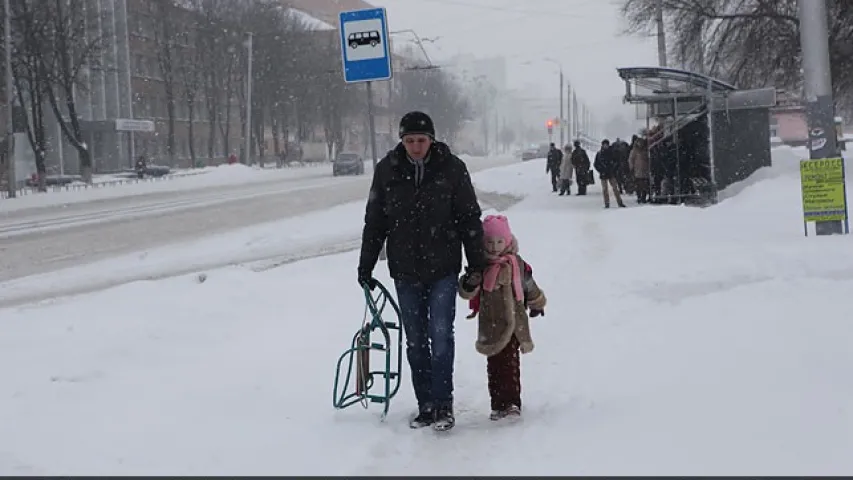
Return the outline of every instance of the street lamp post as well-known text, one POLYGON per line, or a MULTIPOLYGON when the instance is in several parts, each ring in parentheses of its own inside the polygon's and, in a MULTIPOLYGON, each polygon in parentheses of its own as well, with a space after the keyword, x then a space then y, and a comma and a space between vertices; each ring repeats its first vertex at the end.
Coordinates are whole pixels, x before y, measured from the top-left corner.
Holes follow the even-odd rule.
POLYGON ((565 117, 566 107, 565 103, 566 99, 565 92, 565 78, 564 69, 562 63, 550 58, 544 58, 544 60, 554 63, 559 67, 559 101, 560 105, 559 112, 560 142, 561 149, 565 142, 565 135, 566 121, 565 117))
POLYGON ((564 70, 561 62, 548 57, 543 58, 543 60, 556 64, 559 68, 559 100, 560 104, 559 113, 560 143, 561 149, 565 142, 564 134, 565 132, 565 104, 564 89, 565 79, 564 70))
POLYGON ((564 133, 565 129, 564 106, 564 75, 563 70, 561 65, 560 70, 560 134, 560 149, 565 144, 564 133))
MULTIPOLYGON (((564 69, 560 61, 558 61, 549 57, 542 57, 541 60, 553 63, 558 66, 559 70, 559 128, 560 130, 559 135, 561 148, 565 141, 565 129, 566 121, 565 116, 566 108, 565 103, 566 99, 565 94, 565 78, 564 69)), ((534 63, 530 61, 521 63, 527 65, 534 63)))
POLYGON ((13 106, 14 92, 12 66, 11 23, 10 19, 11 15, 10 0, 4 0, 4 26, 5 48, 5 59, 6 101, 7 105, 6 116, 6 150, 8 198, 12 198, 16 197, 17 181, 16 177, 13 140, 14 140, 13 111, 13 106))
POLYGON ((253 74, 252 70, 253 50, 253 34, 248 31, 248 38, 246 43, 246 47, 248 51, 247 66, 246 106, 245 143, 244 163, 251 166, 251 137, 252 103, 252 92, 253 74))

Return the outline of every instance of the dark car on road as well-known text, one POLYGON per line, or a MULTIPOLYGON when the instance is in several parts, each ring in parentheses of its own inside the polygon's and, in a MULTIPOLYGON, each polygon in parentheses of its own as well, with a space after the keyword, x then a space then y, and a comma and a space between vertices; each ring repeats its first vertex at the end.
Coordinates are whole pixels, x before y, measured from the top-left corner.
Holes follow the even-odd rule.
POLYGON ((551 145, 547 144, 542 144, 538 146, 525 149, 522 153, 521 160, 526 161, 531 160, 539 158, 546 158, 551 145))
POLYGON ((356 175, 361 175, 365 173, 364 159, 359 154, 353 153, 339 153, 333 162, 333 176, 353 174, 356 175))

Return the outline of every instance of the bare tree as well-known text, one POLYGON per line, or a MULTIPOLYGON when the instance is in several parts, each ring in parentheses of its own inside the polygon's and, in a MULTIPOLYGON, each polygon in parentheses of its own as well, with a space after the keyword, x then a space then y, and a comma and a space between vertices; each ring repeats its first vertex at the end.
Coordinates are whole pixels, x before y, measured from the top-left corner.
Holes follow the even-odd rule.
POLYGON ((45 94, 65 137, 78 153, 82 177, 86 182, 91 183, 92 177, 92 159, 89 147, 84 140, 75 97, 76 89, 83 88, 84 70, 100 68, 99 55, 103 44, 101 37, 92 35, 86 28, 84 4, 78 0, 43 0, 34 11, 43 16, 45 28, 42 32, 44 45, 40 59, 44 71, 49 79, 45 94))
POLYGON ((502 149, 504 152, 508 150, 516 140, 516 133, 514 129, 507 125, 503 125, 499 132, 498 138, 502 149))
POLYGON ((236 116, 245 127, 245 106, 247 54, 246 44, 247 32, 253 32, 253 123, 252 146, 264 157, 267 131, 271 129, 276 153, 281 149, 280 137, 286 137, 289 126, 288 117, 297 91, 295 69, 300 57, 310 56, 315 49, 310 43, 296 45, 297 33, 305 29, 295 18, 289 15, 280 1, 258 0, 251 2, 235 2, 231 0, 188 0, 198 18, 195 31, 197 37, 194 43, 203 53, 197 65, 201 100, 195 102, 203 103, 211 130, 208 136, 208 156, 214 156, 217 135, 219 135, 226 155, 231 151, 232 123, 236 116))
POLYGON ((424 111, 432 116, 436 125, 437 134, 449 143, 453 143, 465 122, 471 118, 473 113, 472 105, 462 93, 460 86, 441 70, 423 66, 413 66, 397 74, 400 80, 396 98, 394 102, 394 109, 399 115, 411 110, 420 110, 424 111))
POLYGON ((22 111, 27 118, 26 131, 35 159, 39 182, 38 187, 39 191, 46 191, 45 179, 46 173, 45 159, 47 148, 45 121, 46 90, 49 86, 49 79, 44 64, 41 60, 45 46, 43 32, 46 27, 44 15, 40 15, 26 2, 14 2, 11 20, 17 39, 13 44, 13 79, 18 101, 23 106, 27 106, 22 111))
MULTIPOLYGON (((262 102, 262 107, 268 120, 273 143, 273 152, 278 159, 286 152, 295 95, 298 89, 299 69, 304 56, 313 54, 313 45, 304 39, 304 33, 308 30, 306 25, 298 18, 283 8, 276 17, 278 22, 277 34, 261 39, 259 44, 264 64, 257 69, 258 74, 259 94, 256 98, 258 102, 262 102)), ((279 161, 278 166, 283 164, 279 161)))
POLYGON ((344 143, 345 123, 359 112, 363 111, 364 87, 346 84, 343 80, 342 66, 339 56, 340 48, 336 31, 314 31, 306 34, 314 37, 311 57, 304 58, 304 66, 301 70, 304 75, 301 79, 308 89, 302 93, 316 108, 310 118, 322 126, 326 143, 327 154, 330 158, 341 149, 344 143))
POLYGON ((148 0, 153 2, 154 36, 157 60, 163 84, 166 103, 167 123, 167 153, 170 165, 175 167, 176 155, 175 149, 176 141, 176 110, 178 75, 176 64, 181 53, 178 46, 178 34, 175 19, 178 9, 173 0, 148 0))
POLYGON ((196 0, 192 7, 198 18, 195 31, 195 45, 199 53, 203 55, 199 58, 198 73, 208 125, 207 150, 207 156, 211 161, 215 156, 216 148, 216 137, 222 102, 222 91, 221 87, 223 79, 221 61, 224 57, 220 45, 222 41, 224 27, 221 20, 222 0, 196 0))
MULTIPOLYGON (((694 70, 700 70, 744 88, 768 86, 773 85, 799 92, 802 84, 800 39, 796 0, 662 0, 667 30, 668 50, 674 54, 676 62, 694 70)), ((853 97, 853 3, 848 0, 828 0, 829 39, 833 84, 837 100, 849 108, 853 97)), ((654 29, 654 16, 657 0, 623 0, 621 10, 628 22, 628 33, 651 33, 654 29)))
POLYGON ((203 66, 205 54, 205 36, 199 29, 192 32, 186 32, 186 47, 178 53, 177 76, 180 82, 182 97, 187 113, 187 125, 189 156, 190 168, 195 167, 197 163, 196 140, 196 118, 201 94, 200 91, 203 84, 203 66))
MULTIPOLYGON (((253 57, 252 140, 251 145, 263 167, 266 150, 266 135, 268 126, 273 125, 273 137, 277 140, 276 128, 280 122, 274 117, 278 114, 280 102, 287 96, 289 72, 294 66, 293 58, 301 53, 292 44, 295 40, 293 33, 301 28, 301 24, 294 18, 289 15, 279 2, 256 2, 247 6, 240 21, 241 29, 253 34, 253 57)), ((245 98, 241 95, 241 107, 245 107, 245 98)), ((242 85, 241 93, 245 93, 245 76, 242 85)))
POLYGON ((220 58, 222 63, 215 67, 220 69, 217 75, 219 79, 217 83, 220 89, 218 97, 220 105, 224 105, 224 110, 220 110, 217 116, 219 132, 222 137, 223 150, 227 156, 231 150, 230 144, 234 102, 236 98, 242 76, 241 68, 241 52, 243 48, 242 42, 234 30, 224 29, 217 44, 223 49, 220 58))
MULTIPOLYGON (((412 110, 421 110, 431 115, 436 125, 437 135, 449 143, 454 143, 464 124, 472 119, 477 110, 477 102, 470 100, 456 80, 438 67, 431 66, 426 59, 420 59, 415 50, 410 48, 401 57, 405 59, 396 73, 396 80, 392 97, 391 107, 395 114, 400 115, 412 110)), ((478 89, 481 93, 484 89, 478 89)))
POLYGON ((199 77, 208 126, 207 156, 211 159, 215 158, 217 135, 221 141, 222 149, 226 156, 231 152, 231 128, 233 117, 233 107, 242 74, 241 63, 245 59, 241 55, 242 46, 240 16, 245 7, 244 2, 236 2, 232 0, 185 0, 196 15, 195 44, 199 45, 203 54, 198 65, 199 77))

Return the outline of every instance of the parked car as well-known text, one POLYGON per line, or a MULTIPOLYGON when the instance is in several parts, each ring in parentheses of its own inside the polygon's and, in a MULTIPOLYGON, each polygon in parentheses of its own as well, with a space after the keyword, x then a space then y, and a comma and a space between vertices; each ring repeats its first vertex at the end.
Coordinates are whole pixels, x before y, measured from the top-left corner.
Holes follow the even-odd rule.
POLYGON ((116 177, 121 178, 134 178, 155 177, 162 177, 170 174, 171 170, 170 167, 163 165, 148 164, 142 163, 144 164, 137 164, 133 170, 126 170, 115 174, 116 177))
POLYGON ((171 173, 170 167, 162 165, 148 164, 145 169, 145 175, 153 177, 161 177, 167 175, 171 173))
POLYGON ((352 174, 358 175, 362 175, 365 173, 364 160, 359 154, 342 152, 337 155, 333 163, 333 176, 352 174))
MULTIPOLYGON (((45 186, 64 186, 76 182, 82 182, 82 176, 78 175, 45 175, 45 186)), ((36 174, 32 174, 34 175, 26 179, 25 184, 30 187, 38 187, 38 178, 36 174)))
POLYGON ((548 154, 550 148, 549 144, 542 144, 537 146, 526 149, 522 152, 521 157, 522 161, 526 161, 531 160, 538 158, 546 158, 548 154))

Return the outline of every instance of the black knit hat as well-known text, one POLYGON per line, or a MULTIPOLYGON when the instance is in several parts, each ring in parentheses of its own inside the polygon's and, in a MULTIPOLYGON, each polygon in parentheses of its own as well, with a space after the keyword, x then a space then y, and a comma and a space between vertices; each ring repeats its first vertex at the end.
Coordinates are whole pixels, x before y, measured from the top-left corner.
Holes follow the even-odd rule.
POLYGON ((406 135, 413 134, 423 134, 435 138, 435 129, 432 119, 425 113, 418 111, 413 111, 404 115, 400 121, 399 132, 399 137, 401 138, 406 135))

